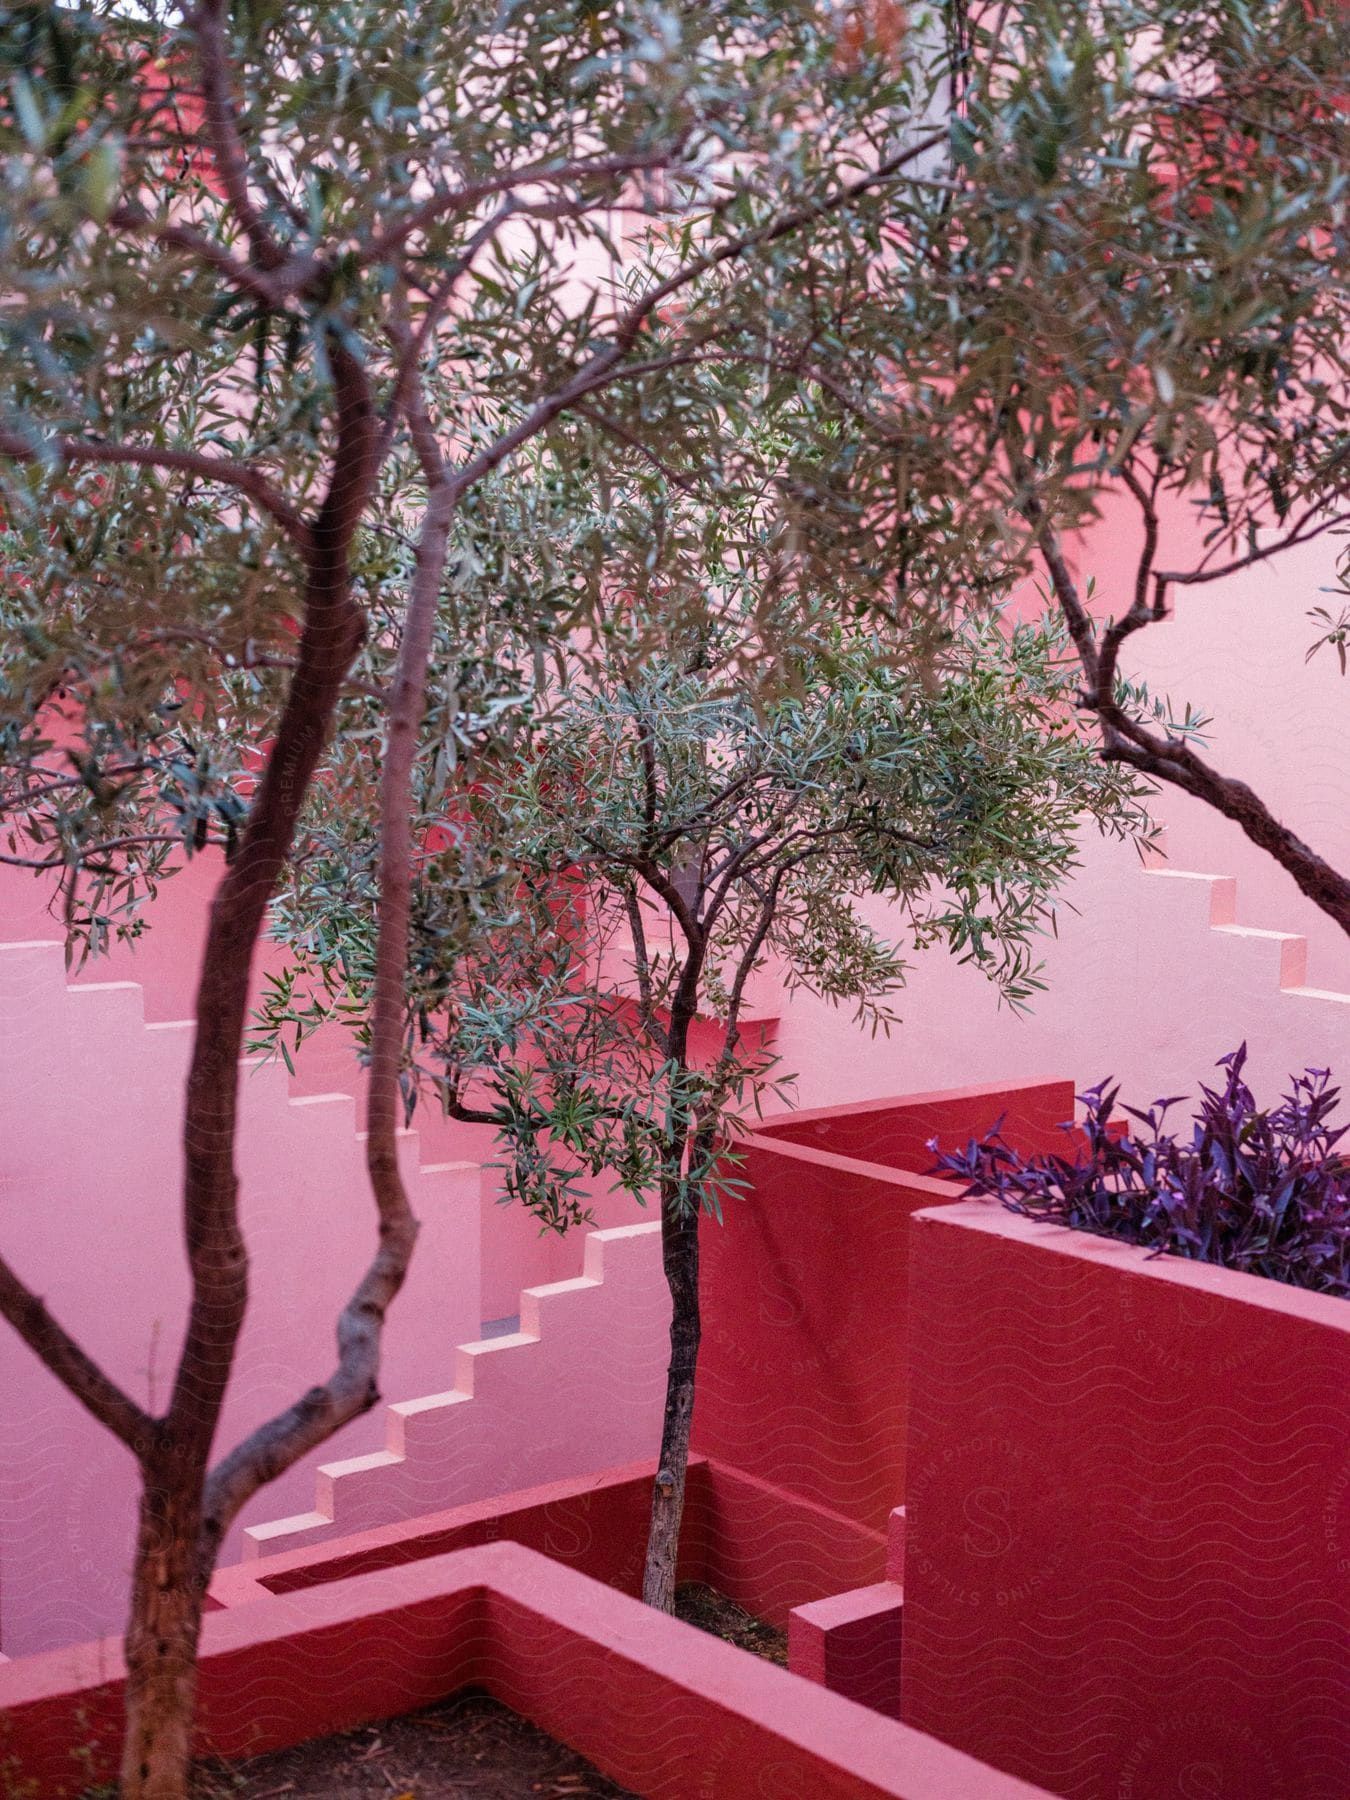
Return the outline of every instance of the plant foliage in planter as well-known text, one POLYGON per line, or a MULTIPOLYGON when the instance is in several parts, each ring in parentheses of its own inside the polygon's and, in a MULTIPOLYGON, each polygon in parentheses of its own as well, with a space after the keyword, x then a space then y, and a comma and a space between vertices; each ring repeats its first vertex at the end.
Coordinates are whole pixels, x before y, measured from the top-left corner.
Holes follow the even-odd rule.
POLYGON ((966 1196, 992 1196, 1017 1214, 1175 1254, 1350 1298, 1350 1158, 1340 1147, 1349 1127, 1329 1123, 1341 1095, 1326 1070, 1307 1068, 1275 1108, 1260 1109, 1243 1078, 1246 1043, 1218 1061, 1226 1076, 1221 1086, 1204 1088, 1188 1134, 1165 1130, 1167 1115, 1182 1097, 1161 1098, 1145 1111, 1124 1107, 1136 1130, 1110 1122, 1119 1089, 1104 1082, 1079 1096, 1086 1117, 1077 1128, 1084 1145, 1077 1156, 1022 1157, 1002 1136, 1002 1120, 987 1137, 939 1156, 935 1173, 955 1175, 966 1181, 966 1196))

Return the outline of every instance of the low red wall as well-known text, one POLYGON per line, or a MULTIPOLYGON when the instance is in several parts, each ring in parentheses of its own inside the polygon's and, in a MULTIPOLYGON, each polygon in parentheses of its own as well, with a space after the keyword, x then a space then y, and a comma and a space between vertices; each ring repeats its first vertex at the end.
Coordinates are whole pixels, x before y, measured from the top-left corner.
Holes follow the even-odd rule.
POLYGON ((1059 1126, 1074 1117, 1075 1101, 1072 1081, 1054 1081, 1002 1088, 982 1086, 799 1111, 759 1126, 758 1135, 912 1172, 927 1173, 934 1159, 928 1143, 935 1137, 943 1149, 960 1148, 971 1136, 982 1136, 1003 1119, 1005 1134, 1027 1154, 1064 1149, 1064 1135, 1059 1126))
MULTIPOLYGON (((930 1800, 1049 1800, 1043 1791, 978 1764, 974 1759, 682 1624, 515 1543, 463 1550, 214 1613, 205 1624, 200 1665, 200 1732, 202 1747, 229 1757, 273 1749, 403 1712, 471 1684, 483 1687, 650 1800, 930 1800)), ((109 1639, 0 1666, 0 1703, 8 1725, 4 1745, 16 1778, 35 1782, 44 1800, 71 1800, 90 1779, 105 1779, 111 1769, 122 1683, 119 1646, 109 1639), (76 1773, 71 1751, 92 1746, 93 1755, 76 1773)))
MULTIPOLYGON (((1001 1115, 1010 1140, 1031 1151, 1064 1139, 1053 1127, 1073 1114, 1073 1085, 1063 1082, 1022 1087, 970 1089, 798 1114, 747 1137, 744 1146, 749 1193, 726 1206, 724 1224, 708 1223, 702 1234, 704 1325, 694 1426, 694 1446, 705 1455, 881 1533, 892 1508, 904 1501, 909 1217, 958 1191, 953 1185, 905 1170, 930 1167, 929 1137, 954 1145, 990 1128, 1001 1115)), ((882 1578, 882 1554, 857 1585, 882 1578)))
POLYGON ((1078 1800, 1343 1800, 1350 1791, 1350 1304, 1261 1279, 1023 1220, 974 1201, 917 1216, 912 1229, 909 1473, 906 1516, 902 1715, 908 1722, 1078 1800))
POLYGON ((804 1676, 889 1716, 899 1716, 903 1623, 903 1591, 896 1582, 884 1581, 795 1609, 789 1624, 789 1667, 804 1676))
MULTIPOLYGON (((453 1551, 508 1540, 556 1559, 594 1579, 628 1593, 640 1593, 645 1541, 643 1526, 650 1499, 654 1462, 526 1489, 221 1568, 215 1574, 209 1595, 220 1606, 237 1607, 270 1595, 284 1595, 382 1569, 399 1567, 453 1551)), ((690 1470, 690 1514, 695 1528, 683 1550, 692 1569, 681 1567, 682 1579, 701 1579, 701 1526, 707 1471, 701 1461, 690 1470)))
MULTIPOLYGON (((507 1539, 548 1556, 624 1593, 640 1594, 655 1462, 526 1490, 218 1570, 209 1596, 216 1607, 238 1607, 271 1595, 288 1595, 349 1577, 507 1539)), ((885 1556, 884 1540, 853 1522, 743 1474, 695 1458, 690 1468, 681 1545, 680 1580, 708 1582, 761 1618, 782 1626, 792 1608, 861 1585, 885 1556)))

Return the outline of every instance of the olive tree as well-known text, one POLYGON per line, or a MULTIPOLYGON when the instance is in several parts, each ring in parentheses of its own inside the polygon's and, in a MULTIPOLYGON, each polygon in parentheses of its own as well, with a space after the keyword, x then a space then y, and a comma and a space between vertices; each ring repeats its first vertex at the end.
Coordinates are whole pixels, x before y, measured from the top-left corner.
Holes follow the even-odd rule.
MULTIPOLYGON (((941 651, 882 656, 873 638, 793 604, 792 645, 767 668, 746 651, 763 644, 778 603, 764 601, 775 567, 771 535, 762 557, 702 571, 718 605, 658 646, 631 609, 533 699, 510 754, 472 758, 448 797, 429 751, 422 758, 425 854, 417 866, 404 1050, 405 1091, 461 1119, 497 1127, 506 1193, 558 1233, 585 1221, 598 1182, 656 1206, 672 1312, 668 1382, 644 1578, 645 1599, 671 1609, 700 1342, 700 1221, 739 1196, 735 1128, 769 1088, 786 1097, 785 1076, 746 1013, 747 985, 757 972, 855 1009, 861 1025, 889 1029, 908 949, 940 944, 986 971, 1012 1005, 1023 1006, 1041 984, 1032 948, 1076 862, 1077 829, 1086 818, 1123 837, 1148 830, 1134 778, 1102 768, 1076 729, 1063 633, 993 617, 965 624, 941 651), (899 940, 883 939, 860 908, 867 895, 890 899, 899 940), (465 906, 479 906, 477 933, 462 932, 465 906)), ((347 1016, 368 1045, 371 983, 370 830, 331 808, 276 917, 295 959, 263 1004, 254 1044, 264 1047, 327 1017, 347 1016)))
MULTIPOLYGON (((1232 821, 1341 927, 1350 932, 1350 875, 1297 836, 1269 801, 1207 752, 1200 711, 1147 692, 1126 665, 1137 636, 1166 618, 1178 595, 1259 567, 1276 579, 1285 553, 1350 528, 1350 113, 1345 104, 1350 12, 1305 0, 1141 0, 1108 8, 1082 0, 955 0, 941 10, 947 31, 879 29, 880 8, 859 8, 849 55, 879 78, 898 57, 929 68, 948 99, 948 145, 905 190, 874 195, 859 226, 870 252, 868 281, 859 283, 855 260, 824 239, 804 253, 795 318, 780 325, 778 354, 812 379, 819 420, 838 445, 814 502, 847 554, 890 564, 895 602, 950 613, 952 534, 986 559, 1033 576, 1060 610, 1079 658, 1082 700, 1095 722, 1102 756, 1191 795, 1232 821), (1094 566, 1093 524, 1106 513, 1135 525, 1129 568, 1094 566)), ((1343 650, 1350 618, 1343 558, 1334 603, 1309 609, 1317 642, 1343 650)), ((1210 627, 1216 665, 1228 647, 1222 611, 1210 627)))
MULTIPOLYGON (((252 1494, 377 1398, 380 1328, 405 1274, 416 1230, 394 1156, 413 858, 413 767, 456 522, 486 478, 535 441, 558 441, 567 485, 603 485, 607 456, 715 468, 744 417, 764 324, 798 244, 821 232, 846 237, 860 197, 908 176, 922 143, 896 131, 914 110, 908 75, 864 86, 837 60, 825 10, 801 0, 772 11, 724 0, 676 11, 648 0, 480 7, 464 3, 265 6, 90 3, 12 6, 0 16, 0 509, 0 815, 0 856, 56 878, 77 950, 141 929, 146 898, 186 855, 219 844, 226 853, 202 959, 183 1121, 183 1227, 192 1294, 167 1409, 154 1415, 90 1358, 11 1260, 0 1261, 0 1312, 70 1393, 136 1457, 143 1482, 128 1631, 124 1794, 173 1800, 185 1793, 203 1597, 225 1531, 252 1494), (253 954, 305 808, 356 770, 372 801, 378 929, 372 978, 367 1154, 379 1238, 337 1324, 337 1366, 282 1414, 224 1451, 214 1441, 250 1289, 235 1174, 238 1071, 253 954)), ((583 578, 565 596, 576 617, 589 600, 583 578)), ((541 654, 557 618, 531 626, 541 654)))

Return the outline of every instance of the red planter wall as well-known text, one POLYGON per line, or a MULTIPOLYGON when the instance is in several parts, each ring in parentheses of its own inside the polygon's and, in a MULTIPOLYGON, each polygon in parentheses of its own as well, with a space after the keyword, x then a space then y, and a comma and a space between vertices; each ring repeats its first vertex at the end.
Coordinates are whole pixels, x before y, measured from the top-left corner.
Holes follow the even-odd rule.
MULTIPOLYGON (((1071 1082, 949 1092, 801 1113, 756 1132, 745 1144, 749 1199, 727 1205, 722 1227, 710 1222, 701 1234, 704 1319, 694 1431, 696 1450, 882 1533, 891 1510, 904 1501, 909 1219, 914 1212, 958 1192, 952 1186, 909 1171, 932 1165, 926 1142, 936 1134, 946 1147, 982 1132, 1005 1114, 1008 1137, 1029 1151, 1063 1139, 1053 1128, 1074 1115, 1071 1082)), ((881 1579, 884 1559, 880 1550, 871 1580, 881 1579)))
MULTIPOLYGON (((464 1549, 215 1612, 205 1623, 200 1660, 198 1741, 220 1755, 237 1756, 282 1747, 412 1709, 470 1684, 481 1685, 647 1800, 951 1800, 1052 1800, 1048 1795, 652 1609, 514 1543, 464 1549)), ((46 1800, 70 1800, 114 1768, 122 1685, 119 1644, 108 1639, 0 1666, 0 1713, 7 1726, 3 1750, 16 1777, 46 1800)))
POLYGON ((1350 1304, 1264 1280, 1025 1221, 975 1201, 919 1215, 912 1228, 911 1339, 902 1717, 917 1726, 1076 1800, 1343 1800, 1350 1791, 1350 1304))
MULTIPOLYGON (((332 1582, 508 1538, 628 1594, 640 1594, 655 1461, 537 1487, 222 1568, 214 1576, 209 1598, 217 1608, 234 1608, 332 1582)), ((786 1625, 790 1609, 865 1583, 886 1549, 878 1535, 735 1470, 692 1458, 681 1539, 680 1579, 709 1583, 776 1625, 786 1625)))
POLYGON ((799 1111, 763 1124, 755 1135, 780 1143, 791 1143, 900 1170, 923 1173, 934 1163, 929 1141, 936 1138, 944 1149, 958 1146, 971 1137, 984 1135, 1002 1120, 1005 1134, 1028 1154, 1063 1150, 1065 1138, 1060 1126, 1075 1116, 1074 1088, 1072 1081, 1048 1081, 1022 1085, 987 1085, 799 1111))

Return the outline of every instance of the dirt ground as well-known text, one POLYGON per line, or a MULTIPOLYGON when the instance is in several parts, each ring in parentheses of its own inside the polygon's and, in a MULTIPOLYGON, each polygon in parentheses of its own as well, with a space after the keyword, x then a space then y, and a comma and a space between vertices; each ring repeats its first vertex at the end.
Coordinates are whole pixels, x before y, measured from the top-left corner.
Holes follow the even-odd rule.
POLYGON ((485 1694, 467 1690, 422 1711, 228 1767, 202 1771, 194 1791, 194 1800, 415 1800, 636 1800, 635 1796, 605 1778, 585 1760, 485 1694))
POLYGON ((742 1649, 785 1667, 787 1663, 787 1633, 758 1619, 712 1587, 697 1583, 685 1583, 676 1590, 675 1616, 742 1649))
MULTIPOLYGON (((638 1800, 577 1755, 483 1692, 466 1690, 422 1711, 240 1763, 201 1768, 193 1787, 194 1800, 537 1800, 638 1800)), ((751 1653, 787 1666, 787 1634, 766 1624, 711 1587, 691 1582, 676 1590, 676 1613, 681 1619, 751 1653)))

